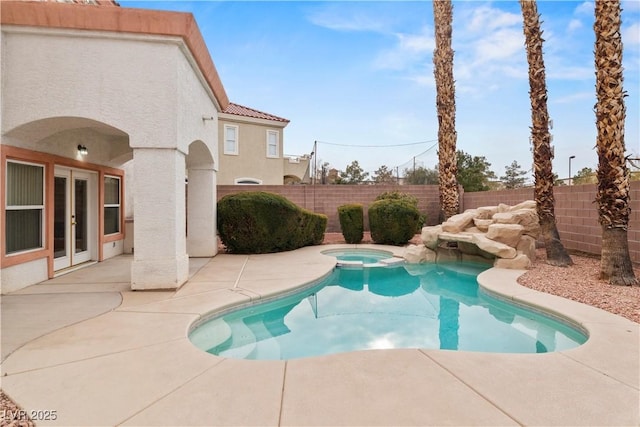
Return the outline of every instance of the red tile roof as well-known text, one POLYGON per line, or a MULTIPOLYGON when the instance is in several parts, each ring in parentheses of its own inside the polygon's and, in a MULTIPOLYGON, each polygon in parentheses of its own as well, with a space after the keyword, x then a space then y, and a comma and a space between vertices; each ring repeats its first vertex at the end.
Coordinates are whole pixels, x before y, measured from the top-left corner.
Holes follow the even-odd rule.
POLYGON ((262 119, 288 123, 290 122, 290 120, 267 113, 244 106, 230 102, 227 107, 227 108, 222 111, 224 113, 246 117, 262 119))
POLYGON ((118 2, 114 0, 21 0, 24 1, 29 1, 52 2, 65 3, 82 4, 92 5, 107 6, 120 6, 118 2))

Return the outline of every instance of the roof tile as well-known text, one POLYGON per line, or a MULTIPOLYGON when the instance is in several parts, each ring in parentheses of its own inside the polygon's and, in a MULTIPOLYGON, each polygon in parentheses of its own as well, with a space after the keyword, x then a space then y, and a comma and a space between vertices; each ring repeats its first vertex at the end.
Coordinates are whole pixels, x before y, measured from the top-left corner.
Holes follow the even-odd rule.
POLYGON ((227 108, 223 110, 223 114, 224 113, 246 117, 256 118, 281 122, 288 123, 290 122, 290 120, 267 113, 244 106, 230 102, 227 108))

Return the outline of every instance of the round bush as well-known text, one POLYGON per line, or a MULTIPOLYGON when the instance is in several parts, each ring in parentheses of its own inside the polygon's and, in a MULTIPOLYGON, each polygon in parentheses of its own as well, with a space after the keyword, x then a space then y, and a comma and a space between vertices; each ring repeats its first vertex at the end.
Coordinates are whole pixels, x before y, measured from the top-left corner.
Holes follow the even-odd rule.
POLYGON ((219 200, 217 206, 217 224, 220 237, 229 252, 236 253, 265 253, 285 251, 322 243, 327 222, 327 216, 310 212, 301 208, 282 196, 271 193, 257 191, 255 192, 244 192, 228 195, 219 200))
POLYGON ((418 198, 410 194, 405 193, 395 190, 397 191, 390 191, 384 192, 380 194, 376 197, 375 201, 388 199, 404 201, 415 206, 417 209, 418 205, 418 198))
POLYGON ((416 206, 404 200, 392 199, 384 199, 373 202, 369 208, 368 212, 371 235, 373 242, 381 244, 402 245, 407 243, 415 234, 419 226, 421 216, 416 206))
POLYGON ((362 204, 346 204, 338 207, 338 215, 342 233, 345 239, 346 243, 357 244, 361 242, 363 238, 364 229, 363 208, 362 204))
MULTIPOLYGON (((410 204, 414 206, 418 209, 418 204, 419 202, 417 197, 407 193, 404 193, 396 190, 394 191, 390 191, 384 192, 380 194, 376 197, 375 201, 388 199, 402 201, 410 204)), ((426 222, 426 215, 421 213, 420 218, 415 233, 420 233, 423 226, 426 222)))

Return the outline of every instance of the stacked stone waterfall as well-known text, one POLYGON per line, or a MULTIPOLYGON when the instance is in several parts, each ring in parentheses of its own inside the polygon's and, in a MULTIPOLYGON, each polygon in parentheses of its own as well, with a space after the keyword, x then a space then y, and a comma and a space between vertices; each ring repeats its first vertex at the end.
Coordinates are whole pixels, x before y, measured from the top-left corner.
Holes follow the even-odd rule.
POLYGON ((410 245, 405 249, 404 258, 409 263, 434 262, 437 256, 440 261, 440 254, 447 251, 447 242, 456 242, 462 261, 493 261, 494 267, 512 269, 525 269, 530 267, 535 258, 536 241, 540 234, 540 228, 535 201, 529 200, 513 206, 503 204, 467 210, 463 213, 453 216, 440 225, 424 227, 421 234, 423 245, 410 245))

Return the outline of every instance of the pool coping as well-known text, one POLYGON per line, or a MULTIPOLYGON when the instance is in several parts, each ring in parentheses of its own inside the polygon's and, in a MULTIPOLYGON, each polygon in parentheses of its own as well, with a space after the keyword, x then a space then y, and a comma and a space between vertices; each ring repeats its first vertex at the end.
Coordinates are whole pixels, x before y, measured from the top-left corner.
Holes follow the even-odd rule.
POLYGON ((192 325, 213 309, 224 309, 294 291, 331 272, 336 260, 319 252, 333 248, 369 248, 389 250, 401 256, 403 248, 374 245, 324 245, 278 254, 254 255, 219 255, 202 263, 186 285, 175 293, 121 291, 122 302, 112 310, 64 327, 32 340, 17 350, 2 362, 2 388, 27 410, 57 410, 58 420, 38 421, 39 425, 441 425, 639 425, 639 324, 596 308, 522 287, 516 281, 523 270, 488 269, 478 277, 479 284, 490 293, 570 319, 589 332, 588 342, 574 349, 540 355, 501 354, 412 349, 363 351, 287 361, 250 361, 226 359, 204 353, 189 342, 187 335, 192 325))

